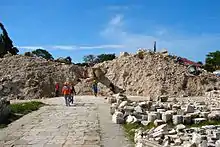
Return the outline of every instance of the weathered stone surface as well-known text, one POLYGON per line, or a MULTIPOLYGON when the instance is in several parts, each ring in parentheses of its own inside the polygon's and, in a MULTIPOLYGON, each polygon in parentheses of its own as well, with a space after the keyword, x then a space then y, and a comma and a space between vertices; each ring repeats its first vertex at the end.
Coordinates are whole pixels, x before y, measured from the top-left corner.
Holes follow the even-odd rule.
POLYGON ((220 139, 220 131, 214 131, 213 134, 214 138, 219 139, 220 139))
POLYGON ((208 115, 208 119, 211 120, 220 120, 220 111, 218 112, 219 111, 214 111, 209 114, 208 115))
POLYGON ((134 116, 129 115, 126 120, 127 123, 136 123, 137 122, 137 118, 134 116))
POLYGON ((187 105, 185 111, 187 113, 194 113, 194 107, 191 105, 187 105))
POLYGON ((126 101, 122 101, 124 102, 121 102, 119 106, 118 107, 118 108, 122 108, 126 106, 128 102, 126 101))
POLYGON ((159 126, 163 124, 164 124, 166 123, 162 120, 160 120, 156 119, 154 122, 155 127, 156 126, 159 126))
POLYGON ((159 97, 159 100, 162 102, 167 102, 168 98, 168 96, 167 95, 163 95, 159 97))
POLYGON ((116 103, 117 102, 116 98, 112 97, 108 97, 107 99, 108 103, 113 104, 111 103, 116 103))
POLYGON ((186 128, 186 126, 182 124, 180 124, 176 126, 176 128, 179 132, 180 131, 186 128))
POLYGON ((2 123, 6 121, 10 113, 10 107, 9 106, 10 102, 8 101, 6 101, 8 100, 4 98, 0 98, 0 123, 2 123))
POLYGON ((155 132, 162 130, 167 130, 167 126, 168 128, 167 124, 163 124, 159 126, 154 129, 154 133, 155 132))
POLYGON ((208 118, 208 114, 211 112, 200 112, 200 117, 207 118, 208 118))
MULTIPOLYGON (((181 101, 177 103, 172 107, 168 107, 169 102, 156 102, 152 101, 152 104, 150 109, 144 106, 147 103, 137 102, 130 103, 128 104, 134 107, 140 106, 143 111, 142 113, 134 111, 132 115, 136 116, 143 125, 146 126, 151 122, 154 122, 154 125, 158 127, 147 130, 142 134, 138 136, 140 140, 138 141, 152 141, 163 146, 197 146, 195 147, 202 146, 211 146, 215 145, 216 140, 220 139, 220 125, 212 125, 206 126, 199 128, 187 128, 182 123, 186 124, 199 123, 206 121, 209 114, 214 114, 213 120, 218 120, 219 113, 218 109, 213 109, 218 107, 215 107, 219 105, 215 99, 209 100, 204 103, 198 103, 194 101, 190 101, 188 98, 188 101, 181 101), (168 125, 169 127, 166 125, 172 123, 177 126, 168 125), (146 116, 148 117, 148 121, 146 121, 146 116), (181 113, 183 115, 177 115, 181 113), (168 124, 162 124, 166 122, 168 124), (202 105, 206 105, 204 106, 200 107, 202 105), (212 112, 211 110, 216 110, 212 112)), ((133 122, 133 118, 132 119, 128 122, 133 122)))
POLYGON ((76 96, 74 105, 70 107, 66 107, 64 104, 64 99, 63 97, 41 100, 45 103, 50 105, 45 106, 34 112, 24 116, 18 120, 12 123, 6 128, 0 130, 0 146, 3 147, 13 147, 11 146, 20 147, 20 146, 25 147, 33 146, 40 147, 73 147, 71 146, 77 147, 81 146, 89 147, 112 146, 133 147, 126 140, 124 136, 122 128, 118 124, 110 123, 110 116, 108 106, 103 99, 86 96, 80 97, 81 96, 76 96))
POLYGON ((172 114, 168 113, 166 113, 166 112, 162 114, 162 120, 165 122, 171 122, 172 120, 172 114))
POLYGON ((220 147, 220 140, 217 140, 215 144, 216 147, 220 147))
POLYGON ((117 124, 123 124, 125 120, 124 121, 123 113, 118 111, 116 111, 112 116, 112 122, 116 123, 117 124))
POLYGON ((198 124, 204 122, 208 119, 204 118, 196 118, 192 120, 195 122, 193 123, 198 124))
POLYGON ((184 115, 183 118, 183 123, 186 124, 191 124, 192 123, 192 119, 190 115, 184 115))
POLYGON ((196 133, 193 133, 192 138, 192 143, 194 143, 198 145, 201 143, 201 135, 196 133))
POLYGON ((173 115, 173 124, 177 125, 178 124, 182 124, 183 122, 183 116, 181 115, 173 115))
POLYGON ((143 111, 141 107, 142 106, 136 106, 134 109, 135 111, 139 113, 143 113, 143 111))
POLYGON ((157 115, 154 113, 149 113, 148 116, 148 121, 153 122, 157 119, 157 115))
POLYGON ((115 103, 113 103, 110 108, 110 113, 112 116, 115 112, 117 107, 117 104, 115 103))
POLYGON ((141 121, 141 124, 145 126, 148 126, 150 123, 150 121, 141 121))

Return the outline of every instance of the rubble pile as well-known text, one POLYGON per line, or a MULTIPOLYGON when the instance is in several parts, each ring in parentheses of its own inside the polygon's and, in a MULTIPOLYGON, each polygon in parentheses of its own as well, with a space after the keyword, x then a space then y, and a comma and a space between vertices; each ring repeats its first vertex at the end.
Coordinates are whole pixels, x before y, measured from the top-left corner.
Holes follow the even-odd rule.
MULTIPOLYGON (((166 53, 156 53, 148 51, 139 51, 138 53, 133 55, 126 53, 122 53, 118 58, 111 61, 104 62, 94 66, 107 70, 105 76, 114 84, 126 90, 126 95, 148 96, 153 99, 157 99, 157 97, 162 95, 177 96, 179 97, 184 96, 200 96, 204 95, 206 91, 215 89, 219 89, 220 85, 220 78, 210 73, 204 71, 198 76, 193 75, 188 72, 188 66, 183 65, 177 62, 173 56, 169 56, 166 51, 166 53)), ((102 94, 108 92, 104 85, 100 85, 102 94)))
POLYGON ((8 57, 0 58, 0 98, 17 99, 33 99, 45 97, 54 97, 55 82, 58 82, 60 85, 60 90, 63 83, 68 79, 72 81, 76 81, 76 80, 84 75, 84 68, 74 65, 68 65, 52 61, 48 61, 42 58, 36 57, 30 57, 19 55, 8 57))
POLYGON ((198 99, 189 98, 185 99, 169 99, 166 97, 160 97, 158 101, 144 101, 134 102, 129 100, 125 95, 121 94, 114 95, 108 98, 108 102, 111 103, 110 112, 112 115, 112 120, 114 123, 121 124, 127 123, 128 124, 133 124, 137 123, 143 126, 147 126, 152 123, 155 127, 145 130, 144 127, 135 130, 135 135, 134 140, 136 144, 136 147, 147 147, 151 143, 157 143, 157 146, 176 146, 193 147, 220 146, 220 123, 217 122, 220 121, 220 90, 214 90, 206 93, 207 97, 198 97, 198 99), (192 127, 193 125, 197 125, 197 127, 192 127), (213 126, 208 124, 213 123, 213 126))

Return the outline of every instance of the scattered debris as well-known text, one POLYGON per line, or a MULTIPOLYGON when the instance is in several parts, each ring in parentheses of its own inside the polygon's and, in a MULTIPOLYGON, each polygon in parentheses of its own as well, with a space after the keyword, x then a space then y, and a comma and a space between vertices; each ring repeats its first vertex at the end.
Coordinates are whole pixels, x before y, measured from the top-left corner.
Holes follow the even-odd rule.
POLYGON ((115 110, 110 112, 113 114, 112 119, 113 123, 123 124, 121 123, 132 124, 142 124, 143 128, 137 128, 133 131, 135 132, 134 139, 136 146, 137 147, 141 146, 146 147, 149 145, 149 141, 159 145, 154 146, 183 146, 190 147, 219 145, 220 139, 220 100, 220 90, 216 90, 205 93, 208 95, 213 97, 207 97, 203 100, 192 100, 186 101, 176 100, 176 102, 165 100, 167 101, 149 101, 133 102, 128 100, 125 95, 121 94, 115 95, 110 99, 115 99, 114 103, 111 104, 114 109, 115 110), (144 127, 149 125, 149 124, 153 123, 154 127, 150 129, 144 130, 144 127), (124 100, 117 100, 122 99, 124 100))

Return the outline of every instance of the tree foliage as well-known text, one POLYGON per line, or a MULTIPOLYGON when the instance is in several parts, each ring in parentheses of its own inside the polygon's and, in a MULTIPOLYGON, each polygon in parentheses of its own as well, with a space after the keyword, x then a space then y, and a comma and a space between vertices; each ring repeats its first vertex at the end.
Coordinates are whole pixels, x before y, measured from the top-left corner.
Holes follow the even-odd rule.
POLYGON ((52 55, 47 51, 43 49, 37 49, 31 52, 33 53, 33 54, 39 57, 45 58, 45 59, 49 60, 53 60, 54 59, 52 55))
POLYGON ((67 58, 66 56, 66 60, 70 63, 72 63, 72 59, 69 55, 67 58))
POLYGON ((84 56, 83 61, 86 63, 90 64, 101 63, 105 61, 112 60, 116 58, 115 54, 99 54, 101 55, 93 56, 95 55, 90 55, 84 56))
POLYGON ((204 62, 201 61, 197 62, 197 64, 203 65, 203 63, 204 62))
POLYGON ((67 64, 72 64, 72 58, 69 56, 65 58, 61 57, 58 58, 54 61, 67 64))
POLYGON ((30 57, 34 55, 30 52, 25 52, 24 54, 25 56, 29 56, 30 57))
POLYGON ((116 58, 115 54, 100 54, 102 55, 98 55, 96 59, 98 62, 99 63, 101 63, 105 61, 112 60, 116 58))
POLYGON ((19 51, 15 46, 14 48, 13 43, 12 41, 8 35, 8 34, 2 23, 0 23, 0 28, 2 31, 2 33, 0 35, 0 57, 2 57, 9 52, 10 53, 13 55, 16 55, 19 51))
POLYGON ((89 67, 89 64, 87 63, 77 63, 74 65, 82 66, 89 67))
POLYGON ((83 57, 83 61, 86 63, 94 63, 96 58, 96 56, 89 54, 91 55, 87 55, 83 57))
POLYGON ((217 52, 210 52, 207 56, 206 54, 205 68, 206 70, 212 72, 216 70, 219 70, 220 68, 220 51, 215 51, 217 52))

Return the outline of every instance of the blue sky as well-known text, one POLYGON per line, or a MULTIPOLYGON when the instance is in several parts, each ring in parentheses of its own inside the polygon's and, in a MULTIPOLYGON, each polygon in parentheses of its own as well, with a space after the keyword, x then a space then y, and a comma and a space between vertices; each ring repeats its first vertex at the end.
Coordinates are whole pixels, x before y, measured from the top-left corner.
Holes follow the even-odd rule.
POLYGON ((118 54, 123 51, 136 52, 137 48, 152 48, 154 40, 157 41, 157 46, 159 50, 165 48, 172 54, 182 56, 197 61, 204 61, 205 56, 208 52, 215 51, 220 49, 220 0, 139 0, 50 0, 1 0, 0 11, 0 20, 5 26, 15 46, 19 47, 21 53, 39 48, 43 48, 49 51, 55 58, 63 56, 71 56, 74 62, 81 62, 84 55, 93 54, 110 53, 114 53, 118 54))

